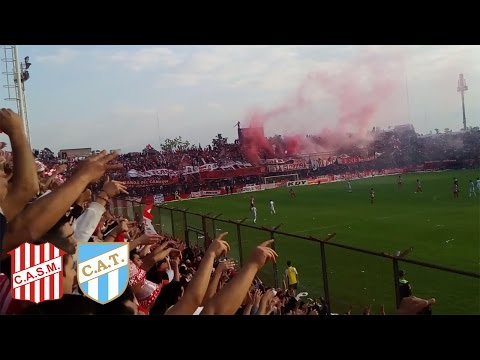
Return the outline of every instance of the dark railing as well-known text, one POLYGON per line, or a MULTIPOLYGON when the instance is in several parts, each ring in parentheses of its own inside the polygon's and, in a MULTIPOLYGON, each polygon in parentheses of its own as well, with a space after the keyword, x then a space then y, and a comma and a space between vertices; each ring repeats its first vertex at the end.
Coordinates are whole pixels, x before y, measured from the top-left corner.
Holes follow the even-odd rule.
MULTIPOLYGON (((280 225, 274 228, 259 227, 243 223, 246 219, 236 221, 220 219, 221 214, 199 214, 183 209, 164 206, 155 206, 152 213, 157 231, 181 239, 190 245, 208 246, 210 240, 221 232, 229 232, 227 239, 231 247, 229 256, 243 266, 246 257, 260 242, 270 239, 275 239, 275 250, 285 247, 286 252, 292 252, 292 244, 307 257, 308 261, 297 266, 315 268, 310 274, 317 272, 318 277, 310 275, 310 279, 303 277, 300 269, 301 291, 307 291, 313 296, 322 297, 334 312, 341 313, 353 304, 360 306, 373 305, 372 301, 378 305, 384 304, 387 311, 393 312, 399 306, 399 265, 408 270, 408 278, 413 284, 414 295, 425 298, 435 297, 444 300, 448 305, 435 305, 436 313, 453 314, 480 314, 480 274, 447 267, 411 259, 405 257, 413 248, 394 255, 359 248, 330 241, 336 235, 333 233, 322 239, 288 233, 279 230, 280 225), (362 278, 366 271, 372 278, 362 278), (359 271, 359 267, 367 269, 359 271)), ((263 268, 259 276, 268 286, 283 287, 283 274, 279 272, 278 265, 274 263, 263 268)), ((130 218, 141 213, 143 204, 124 201, 125 206, 112 209, 118 215, 124 215, 130 218)), ((292 257, 296 254, 287 254, 292 257)))

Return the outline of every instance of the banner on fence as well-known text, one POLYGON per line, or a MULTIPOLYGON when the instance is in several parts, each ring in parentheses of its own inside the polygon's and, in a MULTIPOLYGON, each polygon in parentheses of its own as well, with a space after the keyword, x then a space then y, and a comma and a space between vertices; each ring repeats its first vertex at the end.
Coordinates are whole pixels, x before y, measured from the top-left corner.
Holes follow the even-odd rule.
POLYGON ((240 190, 243 192, 252 192, 261 190, 261 187, 258 185, 249 185, 244 187, 240 190))
POLYGON ((221 190, 208 190, 206 191, 202 191, 202 196, 212 196, 219 195, 221 194, 221 190))
POLYGON ((267 165, 268 172, 283 172, 295 170, 302 170, 307 169, 309 168, 307 163, 304 160, 289 164, 271 165, 267 165))
POLYGON ((165 202, 164 197, 164 195, 162 194, 157 194, 153 196, 154 202, 155 205, 159 205, 165 202))
POLYGON ((191 192, 190 197, 191 198, 200 198, 202 196, 202 192, 200 191, 196 191, 198 192, 191 192))
POLYGON ((308 180, 298 180, 296 181, 288 181, 287 183, 287 187, 300 186, 308 185, 308 180))

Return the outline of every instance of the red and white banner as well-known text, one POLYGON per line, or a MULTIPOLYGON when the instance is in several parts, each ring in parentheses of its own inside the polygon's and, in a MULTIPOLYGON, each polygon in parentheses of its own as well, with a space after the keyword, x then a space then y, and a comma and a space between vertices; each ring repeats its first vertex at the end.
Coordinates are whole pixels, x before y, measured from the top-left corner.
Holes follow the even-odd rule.
POLYGON ((295 181, 288 181, 286 186, 288 187, 299 186, 303 186, 308 185, 308 180, 299 180, 295 181))
POLYGON ((275 165, 284 164, 285 162, 286 161, 282 159, 278 159, 275 158, 271 159, 266 159, 264 163, 268 165, 275 165))
POLYGON ((218 168, 217 164, 211 163, 210 164, 206 164, 202 165, 198 168, 200 172, 207 171, 212 171, 218 169, 218 168))
POLYGON ((339 164, 352 164, 362 162, 371 161, 375 159, 375 157, 374 156, 364 157, 352 156, 354 157, 345 156, 341 156, 337 158, 339 164))
POLYGON ((198 173, 199 171, 199 167, 197 166, 186 166, 184 171, 183 172, 184 175, 198 173))
POLYGON ((259 185, 250 185, 243 187, 241 191, 244 192, 252 192, 261 190, 261 186, 259 185))
POLYGON ((177 171, 172 170, 168 169, 155 169, 144 171, 138 171, 134 169, 130 169, 127 173, 128 176, 132 178, 141 177, 162 176, 177 176, 177 171))
POLYGON ((125 181, 126 186, 135 187, 143 187, 159 185, 168 185, 178 183, 178 178, 176 177, 171 177, 173 178, 165 179, 152 179, 140 178, 136 178, 136 180, 129 180, 125 181))
POLYGON ((298 162, 289 164, 275 165, 269 165, 267 166, 268 170, 268 172, 283 172, 295 170, 300 170, 307 169, 309 168, 307 163, 303 160, 298 162))
POLYGON ((28 243, 24 243, 15 249, 10 251, 12 268, 11 266, 11 283, 12 299, 31 301, 37 303, 48 300, 56 300, 62 298, 63 294, 63 263, 62 258, 66 253, 49 243, 38 245, 28 243))
POLYGON ((190 197, 191 198, 200 198, 202 196, 202 192, 200 191, 196 192, 191 192, 190 197))
POLYGON ((205 191, 191 192, 189 197, 192 198, 197 198, 213 196, 219 195, 223 192, 220 190, 209 190, 205 191))
POLYGON ((221 190, 212 190, 208 191, 208 190, 206 191, 202 191, 202 196, 212 196, 219 195, 221 194, 221 190))
POLYGON ((164 197, 164 195, 162 194, 157 194, 153 196, 154 202, 155 205, 159 205, 165 202, 164 197))

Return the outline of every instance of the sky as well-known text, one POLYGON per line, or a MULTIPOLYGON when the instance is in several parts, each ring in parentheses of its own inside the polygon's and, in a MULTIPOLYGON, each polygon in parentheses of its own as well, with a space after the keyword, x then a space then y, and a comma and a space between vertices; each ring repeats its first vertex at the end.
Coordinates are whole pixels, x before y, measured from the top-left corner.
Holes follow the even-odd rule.
MULTIPOLYGON (((464 73, 469 89, 465 94, 467 125, 480 127, 480 46, 461 45, 451 46, 344 46, 322 45, 296 46, 262 45, 240 46, 33 46, 21 45, 19 49, 20 57, 30 56, 30 78, 26 83, 27 107, 32 145, 36 149, 50 148, 55 152, 64 148, 89 147, 96 149, 120 149, 124 152, 142 150, 147 143, 156 148, 166 138, 181 136, 193 143, 207 145, 218 132, 232 140, 236 138, 236 122, 246 127, 251 111, 268 111, 288 102, 313 75, 329 76, 329 85, 322 83, 308 88, 309 106, 265 125, 266 134, 313 133, 319 129, 336 125, 335 99, 328 97, 328 86, 337 80, 341 87, 335 91, 348 93, 350 84, 356 88, 358 99, 374 83, 384 79, 395 80, 395 90, 384 96, 376 92, 374 101, 381 105, 367 125, 384 127, 411 122, 419 133, 427 133, 435 128, 459 130, 462 126, 461 100, 456 88, 459 74, 464 73), (365 70, 365 61, 369 63, 369 71, 365 70)), ((2 100, 7 96, 2 85, 0 106, 16 109, 16 103, 2 100)), ((2 74, 0 81, 4 86, 6 80, 2 74)), ((0 141, 8 142, 2 135, 0 141)))

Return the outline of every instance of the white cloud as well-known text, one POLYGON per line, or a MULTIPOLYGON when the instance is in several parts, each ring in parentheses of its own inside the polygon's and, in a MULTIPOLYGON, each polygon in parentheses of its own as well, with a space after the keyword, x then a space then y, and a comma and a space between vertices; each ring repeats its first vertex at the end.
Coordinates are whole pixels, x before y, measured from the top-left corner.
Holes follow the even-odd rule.
POLYGON ((56 53, 48 55, 40 55, 35 58, 35 62, 36 61, 43 63, 66 64, 74 60, 78 55, 78 51, 72 50, 74 49, 64 48, 60 48, 56 53))
POLYGON ((168 48, 162 47, 150 47, 148 48, 143 48, 133 52, 121 51, 115 53, 110 56, 109 57, 111 61, 116 62, 134 71, 139 71, 148 70, 160 66, 171 67, 177 65, 181 62, 181 57, 168 48))

